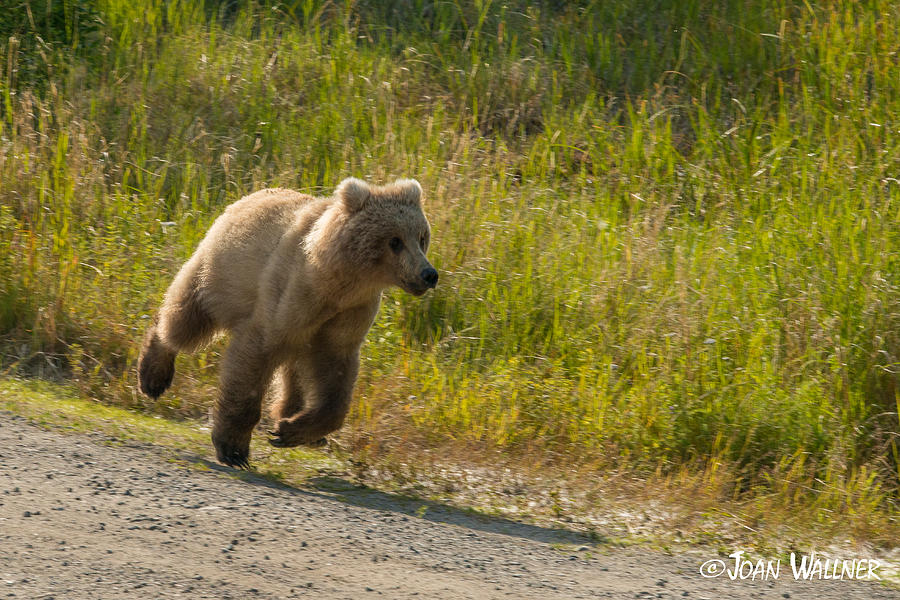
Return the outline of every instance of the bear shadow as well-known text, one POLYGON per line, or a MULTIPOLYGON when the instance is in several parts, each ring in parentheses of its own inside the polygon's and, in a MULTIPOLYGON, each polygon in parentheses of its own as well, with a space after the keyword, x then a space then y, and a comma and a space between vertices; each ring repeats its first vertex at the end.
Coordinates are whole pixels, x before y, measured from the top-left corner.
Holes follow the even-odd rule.
POLYGON ((613 543, 610 538, 595 532, 587 534, 559 527, 546 527, 484 513, 475 509, 458 507, 448 504, 403 493, 386 492, 336 476, 326 475, 311 477, 305 480, 307 487, 296 487, 255 472, 239 470, 200 457, 192 457, 193 461, 201 463, 211 470, 234 476, 244 484, 269 488, 301 498, 314 498, 339 502, 368 509, 394 513, 401 517, 422 519, 430 522, 453 525, 475 531, 521 538, 546 544, 593 546, 613 543))

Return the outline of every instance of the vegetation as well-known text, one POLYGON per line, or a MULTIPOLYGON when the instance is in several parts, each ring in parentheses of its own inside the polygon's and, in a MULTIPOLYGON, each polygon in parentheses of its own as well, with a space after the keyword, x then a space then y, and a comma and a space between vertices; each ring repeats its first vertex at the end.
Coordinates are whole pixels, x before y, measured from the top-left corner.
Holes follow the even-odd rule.
MULTIPOLYGON (((144 415, 137 412, 86 400, 72 386, 35 379, 27 380, 5 378, 0 381, 0 410, 10 411, 42 427, 66 432, 98 434, 104 437, 101 442, 111 444, 151 444, 165 459, 179 461, 202 469, 207 468, 208 462, 202 458, 208 452, 209 432, 196 424, 164 419, 157 415, 144 415)), ((254 440, 254 471, 273 480, 298 485, 308 482, 310 478, 334 472, 343 467, 343 463, 307 448, 294 448, 279 452, 261 440, 254 440)))
POLYGON ((214 392, 219 344, 193 357, 181 357, 174 391, 152 404, 134 391, 134 365, 139 339, 168 282, 224 205, 261 186, 285 186, 325 195, 348 174, 376 181, 411 175, 422 181, 434 232, 431 256, 442 277, 437 290, 420 300, 391 291, 366 345, 357 402, 344 440, 360 461, 426 447, 466 449, 468 457, 496 452, 597 477, 614 470, 665 478, 692 472, 715 486, 715 493, 768 514, 774 506, 846 525, 852 535, 896 542, 900 481, 900 122, 900 6, 895 3, 779 0, 570 2, 430 2, 217 2, 0 0, 0 81, 0 352, 7 372, 64 374, 101 401, 182 417, 203 415, 214 392))

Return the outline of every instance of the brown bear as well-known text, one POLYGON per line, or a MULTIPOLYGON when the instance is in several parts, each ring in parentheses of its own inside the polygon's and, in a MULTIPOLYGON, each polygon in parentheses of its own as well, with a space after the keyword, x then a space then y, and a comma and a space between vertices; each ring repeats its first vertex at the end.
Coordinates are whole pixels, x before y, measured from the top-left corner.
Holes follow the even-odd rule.
POLYGON ((350 177, 340 184, 332 197, 318 198, 285 189, 266 189, 247 196, 227 207, 171 283, 153 326, 146 333, 138 362, 140 390, 156 399, 172 382, 176 352, 196 350, 220 331, 230 331, 231 337, 220 372, 220 394, 213 410, 212 440, 222 464, 248 468, 251 432, 261 418, 263 397, 277 370, 281 391, 271 410, 276 423, 268 441, 275 446, 319 445, 344 423, 358 371, 360 348, 377 312, 383 290, 393 284, 418 297, 437 284, 438 274, 426 257, 431 229, 422 209, 420 183, 408 178, 379 188, 350 177))

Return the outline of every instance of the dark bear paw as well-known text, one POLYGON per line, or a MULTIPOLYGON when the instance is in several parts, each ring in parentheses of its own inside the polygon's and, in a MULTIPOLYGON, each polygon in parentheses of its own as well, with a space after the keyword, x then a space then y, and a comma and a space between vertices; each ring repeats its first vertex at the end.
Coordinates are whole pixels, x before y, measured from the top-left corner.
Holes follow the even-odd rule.
POLYGON ((338 429, 341 424, 332 419, 322 419, 320 414, 312 413, 302 413, 290 418, 284 418, 278 421, 274 430, 268 431, 270 445, 277 447, 291 447, 302 446, 321 447, 327 445, 326 435, 338 429))
POLYGON ((280 434, 275 431, 267 431, 268 436, 268 441, 272 446, 280 448, 303 446, 308 446, 314 448, 321 448, 328 445, 328 441, 326 437, 322 437, 312 441, 305 441, 301 438, 294 436, 280 434))
POLYGON ((225 443, 216 443, 217 458, 221 463, 231 467, 247 470, 250 470, 249 455, 249 448, 245 448, 225 443))
POLYGON ((160 371, 146 365, 146 363, 142 363, 140 367, 140 375, 139 380, 141 392, 147 396, 155 400, 165 392, 170 387, 174 374, 174 362, 171 369, 160 371))
POLYGON ((160 341, 156 333, 156 326, 148 330, 140 356, 138 369, 139 377, 139 386, 142 392, 155 400, 168 389, 172 382, 175 371, 175 353, 165 347, 160 341))

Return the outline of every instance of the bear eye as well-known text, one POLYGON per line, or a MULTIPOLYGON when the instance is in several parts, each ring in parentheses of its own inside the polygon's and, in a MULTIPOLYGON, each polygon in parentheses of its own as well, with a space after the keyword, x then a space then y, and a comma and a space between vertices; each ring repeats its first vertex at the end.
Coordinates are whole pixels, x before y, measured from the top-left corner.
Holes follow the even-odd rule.
POLYGON ((394 253, 400 253, 403 249, 403 242, 399 237, 395 237, 390 240, 389 245, 391 249, 394 253))
POLYGON ((420 246, 423 250, 426 246, 426 236, 423 234, 420 238, 420 246))

